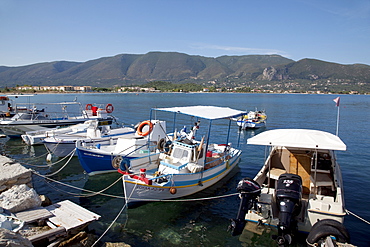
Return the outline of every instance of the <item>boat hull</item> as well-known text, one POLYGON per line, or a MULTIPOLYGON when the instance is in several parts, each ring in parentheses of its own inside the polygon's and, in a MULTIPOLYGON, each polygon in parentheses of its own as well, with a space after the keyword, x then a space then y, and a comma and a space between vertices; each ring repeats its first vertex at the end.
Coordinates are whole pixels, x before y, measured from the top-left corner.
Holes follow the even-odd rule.
MULTIPOLYGON (((46 128, 53 128, 73 125, 85 122, 90 119, 86 118, 81 118, 79 119, 57 120, 50 120, 28 121, 16 121, 4 120, 0 122, 0 127, 4 133, 6 135, 11 138, 19 138, 23 134, 27 132, 44 130, 46 128)), ((109 125, 112 124, 112 118, 105 118, 103 119, 97 119, 99 122, 99 124, 109 125)))
POLYGON ((174 199, 194 194, 203 190, 217 183, 229 174, 237 165, 240 159, 241 151, 239 150, 234 150, 233 156, 227 161, 215 167, 206 170, 202 172, 181 174, 169 174, 168 177, 169 181, 166 185, 161 185, 154 182, 150 185, 144 183, 139 180, 133 179, 128 175, 123 175, 123 184, 125 192, 125 196, 128 203, 132 203, 174 199))
POLYGON ((264 122, 259 122, 245 121, 239 120, 238 119, 237 124, 241 129, 256 129, 261 128, 266 126, 266 122, 262 121, 264 122))
MULTIPOLYGON (((113 172, 117 172, 118 167, 113 165, 113 162, 116 157, 121 155, 107 154, 103 153, 98 150, 91 151, 86 149, 76 148, 76 151, 80 164, 89 175, 93 175, 103 173, 113 172)), ((140 153, 138 154, 131 154, 126 156, 122 153, 122 157, 128 159, 132 168, 138 169, 143 168, 147 168, 152 166, 157 168, 158 157, 159 159, 159 153, 140 153)))

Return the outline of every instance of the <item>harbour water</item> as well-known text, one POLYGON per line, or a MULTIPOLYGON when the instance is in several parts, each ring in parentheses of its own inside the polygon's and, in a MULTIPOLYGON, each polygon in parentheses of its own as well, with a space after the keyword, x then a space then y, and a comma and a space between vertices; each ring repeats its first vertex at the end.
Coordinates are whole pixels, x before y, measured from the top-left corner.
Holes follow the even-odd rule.
MULTIPOLYGON (((337 108, 332 100, 339 95, 273 94, 190 93, 131 93, 129 94, 43 94, 32 97, 32 101, 45 103, 52 102, 73 101, 77 96, 77 101, 87 104, 99 103, 106 104, 111 103, 114 107, 113 115, 127 126, 149 119, 150 108, 195 105, 207 105, 226 106, 241 110, 265 109, 268 116, 266 129, 241 131, 243 155, 238 167, 228 179, 223 180, 223 183, 190 198, 205 198, 232 194, 236 192, 236 185, 242 177, 254 177, 262 165, 265 151, 263 147, 246 145, 246 139, 264 130, 280 128, 301 128, 322 130, 335 134, 337 123, 337 108)), ((231 218, 235 218, 240 203, 237 196, 208 200, 172 202, 155 202, 124 210, 111 228, 102 238, 102 242, 124 242, 134 246, 275 246, 268 229, 264 233, 244 232, 242 236, 232 237, 227 230, 231 218)), ((344 185, 346 209, 370 221, 370 198, 367 192, 370 188, 370 151, 370 127, 370 95, 340 95, 340 112, 339 135, 348 147, 346 152, 337 152, 337 158, 342 170, 344 185)), ((90 225, 89 229, 94 230, 97 235, 102 235, 120 211, 124 204, 122 186, 118 173, 90 176, 85 175, 75 156, 61 171, 47 179, 34 175, 34 184, 38 193, 48 195, 53 202, 68 199, 102 216, 100 220, 90 225), (101 191, 115 182, 114 185, 100 194, 92 193, 87 191, 101 191), (74 186, 68 187, 58 182, 74 186)), ((0 140, 0 152, 45 175, 57 172, 68 160, 64 160, 52 166, 47 166, 44 146, 28 147, 21 140, 4 138, 0 140)), ((345 225, 351 234, 352 244, 359 246, 370 246, 369 234, 370 226, 356 217, 350 215, 345 217, 345 225)), ((225 135, 224 130, 228 127, 218 124, 213 130, 221 137, 225 135)), ((298 242, 296 246, 306 246, 304 240, 298 242)), ((233 134, 239 133, 236 123, 233 134)), ((193 124, 189 121, 189 128, 193 124)))

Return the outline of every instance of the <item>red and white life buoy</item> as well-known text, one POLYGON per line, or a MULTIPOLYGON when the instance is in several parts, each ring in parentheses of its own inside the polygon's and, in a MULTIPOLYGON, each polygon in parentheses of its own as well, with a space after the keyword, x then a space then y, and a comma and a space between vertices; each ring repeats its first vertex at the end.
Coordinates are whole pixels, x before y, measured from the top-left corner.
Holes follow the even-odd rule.
POLYGON ((93 104, 86 104, 85 110, 86 109, 87 110, 91 110, 93 106, 91 105, 93 104))
POLYGON ((115 110, 114 109, 113 105, 109 103, 110 104, 107 104, 105 109, 107 113, 111 113, 115 110))
POLYGON ((151 132, 153 128, 153 123, 151 121, 147 120, 148 121, 144 121, 140 123, 137 129, 137 134, 141 136, 146 136, 151 133, 151 132), (144 132, 143 130, 146 125, 150 126, 148 130, 144 132))

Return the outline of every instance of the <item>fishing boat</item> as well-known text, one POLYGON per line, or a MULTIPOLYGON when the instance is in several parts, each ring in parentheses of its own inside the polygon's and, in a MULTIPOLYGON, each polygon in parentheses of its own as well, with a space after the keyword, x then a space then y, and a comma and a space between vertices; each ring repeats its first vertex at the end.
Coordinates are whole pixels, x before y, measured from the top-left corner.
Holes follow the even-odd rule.
POLYGON ((82 140, 76 141, 76 152, 81 165, 88 174, 91 175, 110 172, 116 172, 120 165, 135 171, 139 171, 140 168, 149 167, 157 167, 158 158, 160 153, 157 149, 157 145, 162 138, 166 138, 166 124, 164 121, 154 120, 146 120, 137 125, 136 131, 132 131, 117 138, 114 143, 103 144, 82 140))
POLYGON ((253 111, 249 111, 247 114, 243 115, 236 119, 238 125, 240 129, 256 129, 267 126, 266 125, 267 116, 265 112, 266 111, 260 111, 257 110, 253 111))
POLYGON ((84 122, 88 120, 94 119, 98 120, 100 124, 112 124, 114 117, 108 114, 113 112, 113 104, 107 104, 104 108, 98 105, 87 104, 84 110, 82 103, 73 101, 74 102, 50 103, 24 103, 28 106, 22 107, 18 103, 15 107, 16 111, 11 118, 2 118, 0 122, 0 127, 6 136, 13 138, 14 137, 19 137, 27 132, 41 130, 45 130, 45 128, 52 128, 73 125, 84 122))
POLYGON ((247 140, 247 144, 268 146, 271 150, 263 166, 253 180, 246 178, 239 182, 237 189, 240 193, 241 200, 237 218, 232 221, 231 227, 233 235, 241 234, 247 221, 263 225, 275 226, 279 232, 275 239, 280 247, 290 245, 297 231, 308 233, 307 242, 312 245, 327 236, 334 236, 336 240, 345 242, 349 241, 348 232, 343 225, 343 221, 346 214, 344 205, 343 184, 340 167, 337 161, 334 151, 338 150, 345 151, 347 147, 338 136, 323 131, 303 129, 276 129, 263 132, 247 140))
POLYGON ((66 132, 63 128, 60 133, 58 130, 46 132, 46 136, 42 142, 48 151, 52 156, 60 157, 64 157, 70 155, 78 156, 74 151, 76 146, 76 142, 79 141, 85 143, 85 145, 103 145, 108 144, 112 145, 116 143, 118 138, 124 136, 129 135, 135 133, 134 128, 128 127, 113 128, 109 125, 99 125, 99 122, 96 120, 90 120, 80 125, 76 125, 71 128, 66 128, 71 130, 66 132))
POLYGON ((126 202, 131 204, 136 202, 171 199, 187 196, 203 190, 217 183, 232 171, 237 165, 240 159, 241 150, 235 148, 229 143, 230 133, 231 118, 245 114, 245 112, 225 107, 207 106, 189 106, 187 107, 155 108, 151 112, 151 116, 160 112, 170 112, 174 119, 184 119, 184 115, 196 120, 194 125, 189 133, 186 132, 186 126, 177 134, 175 121, 172 139, 161 139, 158 147, 161 152, 159 166, 154 169, 146 168, 142 168, 138 173, 129 169, 121 165, 118 171, 123 174, 122 178, 126 202), (229 121, 228 130, 220 132, 215 128, 213 137, 217 138, 224 137, 224 142, 210 143, 211 129, 213 121, 227 118, 229 121), (196 139, 196 133, 200 128, 200 118, 209 122, 208 129, 201 138, 196 139))

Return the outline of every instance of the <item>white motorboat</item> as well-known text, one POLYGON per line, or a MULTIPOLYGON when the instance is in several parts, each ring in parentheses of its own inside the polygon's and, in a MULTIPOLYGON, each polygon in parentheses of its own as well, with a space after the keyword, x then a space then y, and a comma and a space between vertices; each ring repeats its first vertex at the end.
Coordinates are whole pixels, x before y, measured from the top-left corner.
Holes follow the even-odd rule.
MULTIPOLYGON (((73 127, 67 128, 67 131, 63 129, 58 133, 58 130, 46 132, 46 136, 42 142, 45 146, 49 153, 55 156, 60 157, 64 157, 73 154, 77 157, 77 154, 73 152, 76 146, 76 142, 84 143, 84 145, 91 145, 95 146, 100 145, 112 145, 116 143, 118 138, 130 135, 135 133, 135 129, 130 127, 113 128, 109 125, 99 125, 99 122, 96 120, 89 120, 84 123, 73 127)), ((27 137, 30 139, 30 136, 27 137)))
POLYGON ((241 197, 241 203, 237 218, 232 221, 231 227, 234 235, 242 234, 246 221, 277 227, 278 235, 276 239, 279 246, 286 246, 291 244, 293 237, 297 231, 308 233, 307 242, 311 244, 317 243, 322 238, 328 236, 334 236, 336 240, 345 242, 349 240, 349 235, 342 223, 346 214, 344 205, 343 184, 340 167, 335 156, 334 150, 346 151, 346 146, 339 137, 324 131, 301 129, 276 129, 263 132, 247 140, 247 144, 270 146, 269 155, 261 169, 253 180, 246 178, 240 181, 237 187, 241 197))
POLYGON ((226 129, 223 133, 214 134, 219 140, 222 135, 224 142, 210 143, 211 128, 213 120, 228 119, 230 128, 231 118, 239 116, 245 112, 224 107, 206 106, 191 106, 187 107, 158 108, 151 110, 156 112, 150 114, 155 117, 160 111, 170 112, 174 115, 173 120, 184 116, 177 117, 178 114, 188 115, 197 119, 206 119, 209 123, 208 132, 200 139, 196 140, 195 135, 200 126, 200 121, 196 122, 189 134, 184 130, 177 134, 176 129, 171 133, 175 133, 172 139, 161 139, 158 148, 161 150, 159 166, 154 169, 147 167, 142 168, 139 173, 130 170, 121 165, 119 170, 123 175, 123 181, 124 191, 127 203, 171 199, 187 196, 206 189, 211 186, 217 183, 231 172, 237 165, 240 159, 241 150, 235 148, 229 143, 230 131, 226 129))
POLYGON ((38 145, 43 144, 43 140, 48 137, 66 134, 76 134, 76 135, 87 131, 87 128, 94 122, 96 122, 96 120, 89 120, 79 124, 64 127, 62 128, 56 127, 58 128, 45 128, 35 131, 31 131, 24 133, 26 134, 21 135, 22 140, 28 145, 32 146, 33 145, 38 145))
POLYGON ((11 118, 2 118, 0 122, 0 127, 7 137, 21 137, 21 135, 31 131, 45 130, 45 128, 53 128, 67 126, 82 123, 88 120, 97 120, 102 124, 107 125, 112 124, 114 117, 109 115, 114 109, 111 104, 107 104, 105 108, 88 104, 86 105, 85 110, 79 102, 63 102, 61 103, 27 103, 25 107, 21 107, 19 103, 13 108, 17 110, 11 118))

